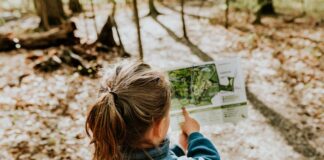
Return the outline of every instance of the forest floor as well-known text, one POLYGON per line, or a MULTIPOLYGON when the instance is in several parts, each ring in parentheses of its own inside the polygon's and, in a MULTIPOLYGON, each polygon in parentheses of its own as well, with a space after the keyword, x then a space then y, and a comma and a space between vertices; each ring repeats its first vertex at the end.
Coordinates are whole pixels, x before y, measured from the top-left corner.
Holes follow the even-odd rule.
MULTIPOLYGON (((217 24, 219 19, 197 19, 190 17, 186 17, 190 40, 205 52, 215 59, 227 56, 238 56, 242 58, 248 88, 269 106, 305 129, 311 130, 310 142, 314 147, 323 145, 324 117, 323 112, 324 96, 324 66, 323 49, 324 27, 316 27, 304 24, 286 24, 279 18, 265 17, 262 25, 255 26, 245 23, 240 26, 238 20, 244 19, 244 14, 239 13, 232 16, 235 21, 229 29, 225 29, 222 25, 217 24)), ((0 53, 0 159, 91 159, 91 149, 88 139, 85 134, 84 124, 87 108, 96 99, 98 86, 100 79, 81 76, 68 66, 51 73, 44 73, 36 72, 33 68, 35 63, 27 58, 33 55, 45 55, 56 51, 56 47, 43 50, 27 50, 21 49, 9 52, 0 53)), ((249 103, 248 110, 249 115, 247 119, 237 124, 225 124, 202 127, 202 132, 212 139, 221 154, 222 159, 261 159, 265 160, 280 159, 308 159, 300 153, 295 151, 278 129, 270 125, 269 120, 249 103)), ((145 17, 145 13, 149 12, 142 5, 140 10, 144 53, 144 61, 156 68, 162 69, 202 62, 199 58, 192 54, 188 47, 175 41, 160 25, 150 17, 145 17)), ((131 9, 124 6, 123 11, 117 11, 116 17, 127 52, 131 53, 133 57, 137 56, 137 44, 136 31, 132 19, 131 9)), ((183 35, 179 14, 164 7, 158 6, 163 15, 157 17, 160 21, 175 32, 179 36, 183 35)), ((32 25, 39 21, 32 17, 0 26, 0 32, 22 30, 20 23, 32 25)), ((122 60, 111 53, 107 55, 100 55, 98 61, 106 70, 122 60)), ((107 8, 103 7, 97 13, 98 26, 102 26, 106 20, 107 8)), ((74 19, 79 30, 76 34, 81 37, 85 38, 84 22, 80 17, 74 19)), ((87 23, 90 42, 96 38, 95 30, 90 19, 87 23)), ((213 8, 205 8, 201 13, 212 14, 213 8)), ((170 133, 171 139, 176 140, 176 133, 170 133)), ((195 11, 196 7, 192 7, 189 11, 195 11)))

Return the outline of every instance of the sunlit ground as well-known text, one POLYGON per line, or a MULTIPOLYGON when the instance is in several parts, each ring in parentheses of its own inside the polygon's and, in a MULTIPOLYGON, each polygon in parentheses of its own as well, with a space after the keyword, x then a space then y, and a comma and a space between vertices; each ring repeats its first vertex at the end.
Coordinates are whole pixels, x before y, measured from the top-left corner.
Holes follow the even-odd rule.
MULTIPOLYGON (((311 22, 290 23, 284 22, 283 17, 266 17, 262 19, 263 25, 253 25, 248 23, 249 15, 245 12, 233 11, 229 29, 224 28, 221 12, 221 7, 207 7, 200 9, 194 6, 188 6, 186 11, 209 16, 213 19, 197 19, 186 15, 189 39, 202 50, 215 59, 228 56, 237 56, 242 58, 242 63, 245 74, 247 87, 255 94, 268 106, 301 128, 310 131, 309 142, 319 152, 323 154, 324 114, 324 64, 324 29, 323 25, 315 25, 311 22)), ((51 73, 36 72, 33 67, 36 63, 27 58, 33 55, 45 56, 48 52, 55 51, 60 47, 54 47, 42 50, 31 50, 19 49, 8 52, 0 52, 0 159, 90 159, 92 150, 89 144, 89 138, 85 135, 84 124, 87 108, 96 99, 99 79, 82 76, 75 72, 73 68, 65 66, 58 70, 51 73)), ((308 159, 290 145, 282 134, 281 130, 270 125, 269 120, 249 103, 248 110, 249 115, 248 119, 237 124, 220 124, 202 127, 202 132, 214 142, 220 153, 222 159, 308 159)), ((144 61, 156 68, 163 70, 169 68, 202 62, 196 55, 192 54, 188 47, 176 41, 155 21, 150 17, 145 16, 148 11, 146 4, 140 3, 141 29, 144 53, 144 61)), ((120 3, 117 9, 116 18, 126 50, 134 58, 138 58, 136 30, 132 17, 132 7, 120 3)), ((31 15, 23 18, 6 23, 0 26, 0 33, 9 33, 18 34, 31 31, 38 26, 39 19, 35 16, 31 15)), ((80 37, 83 43, 90 43, 96 41, 96 34, 92 19, 85 19, 83 14, 71 18, 77 25, 77 30, 75 34, 80 37)), ((158 4, 158 9, 163 14, 159 16, 158 20, 175 32, 178 36, 182 37, 182 28, 179 13, 158 4)), ((105 4, 96 7, 96 20, 99 29, 105 23, 110 5, 105 4)), ((99 55, 97 63, 102 64, 104 69, 111 69, 113 65, 122 60, 118 57, 112 55, 99 55)), ((170 136, 173 142, 177 141, 177 132, 171 132, 170 136)), ((289 133, 294 136, 300 133, 289 133)))

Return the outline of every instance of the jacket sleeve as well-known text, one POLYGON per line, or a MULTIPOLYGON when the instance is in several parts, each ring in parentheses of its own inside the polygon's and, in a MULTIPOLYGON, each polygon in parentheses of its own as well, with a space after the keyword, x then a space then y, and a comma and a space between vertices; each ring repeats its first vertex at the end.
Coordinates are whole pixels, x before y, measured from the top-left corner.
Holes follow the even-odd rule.
POLYGON ((193 132, 195 133, 191 133, 188 138, 188 148, 187 157, 190 157, 196 159, 201 159, 201 158, 205 160, 220 160, 220 157, 215 147, 212 143, 211 141, 204 137, 201 133, 197 132, 193 132))
POLYGON ((185 154, 185 153, 181 147, 177 145, 175 145, 171 147, 171 151, 178 157, 184 156, 185 154))

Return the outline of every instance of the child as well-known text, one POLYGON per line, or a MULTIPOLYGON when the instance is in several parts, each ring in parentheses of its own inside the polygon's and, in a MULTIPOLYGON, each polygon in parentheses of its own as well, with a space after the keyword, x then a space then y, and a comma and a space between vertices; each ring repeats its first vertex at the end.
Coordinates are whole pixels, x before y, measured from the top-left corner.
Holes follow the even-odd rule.
POLYGON ((182 150, 179 146, 169 149, 169 140, 166 135, 169 127, 170 115, 169 117, 170 103, 170 88, 168 80, 162 73, 151 70, 149 65, 139 62, 117 67, 114 71, 104 82, 103 86, 100 90, 101 96, 90 109, 86 122, 86 128, 87 134, 91 137, 91 141, 94 145, 94 160, 109 160, 130 159, 134 160, 149 159, 160 160, 189 159, 220 160, 218 152, 211 142, 199 133, 200 127, 198 122, 194 119, 190 117, 187 111, 183 108, 184 121, 181 126, 183 132, 180 136, 179 141, 182 147, 182 150))

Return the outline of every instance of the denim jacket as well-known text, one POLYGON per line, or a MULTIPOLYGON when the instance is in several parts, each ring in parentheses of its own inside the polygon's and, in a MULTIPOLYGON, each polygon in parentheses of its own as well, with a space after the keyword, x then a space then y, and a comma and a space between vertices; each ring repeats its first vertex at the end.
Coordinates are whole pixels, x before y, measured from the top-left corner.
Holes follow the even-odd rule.
POLYGON ((144 150, 138 150, 131 153, 128 157, 132 160, 144 160, 148 159, 159 160, 184 160, 188 159, 193 160, 220 160, 220 157, 216 149, 212 143, 211 141, 204 137, 201 133, 197 132, 193 132, 195 133, 190 134, 188 138, 188 151, 186 156, 184 152, 179 146, 175 146, 170 149, 169 144, 170 146, 170 142, 169 139, 165 139, 161 144, 161 145, 157 147, 144 150))

